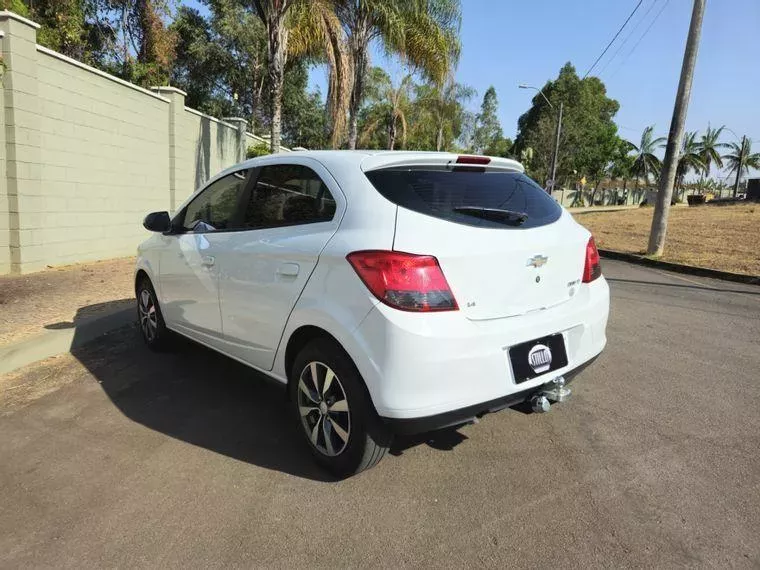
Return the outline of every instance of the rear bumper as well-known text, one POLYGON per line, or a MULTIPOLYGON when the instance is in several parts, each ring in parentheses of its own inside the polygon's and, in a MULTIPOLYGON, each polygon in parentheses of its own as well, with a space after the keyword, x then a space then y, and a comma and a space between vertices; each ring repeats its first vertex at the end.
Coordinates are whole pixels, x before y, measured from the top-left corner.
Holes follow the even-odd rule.
MULTIPOLYGON (((465 424, 488 413, 497 412, 506 408, 517 405, 526 401, 534 394, 540 391, 542 385, 510 394, 490 401, 443 413, 430 416, 415 418, 381 418, 385 425, 393 435, 411 435, 428 432, 444 428, 465 424)), ((568 384, 599 357, 597 355, 574 369, 564 373, 565 383, 568 384)))
POLYGON ((381 304, 372 309, 355 331, 346 346, 365 382, 378 415, 382 418, 403 420, 433 417, 453 411, 487 409, 492 402, 509 402, 524 393, 529 394, 558 376, 566 376, 600 353, 606 344, 606 327, 609 309, 609 288, 603 277, 581 288, 572 299, 558 306, 514 317, 484 321, 470 321, 459 311, 421 314, 399 311, 381 304), (524 382, 515 381, 509 357, 509 347, 556 333, 563 334, 568 360, 566 366, 524 382))

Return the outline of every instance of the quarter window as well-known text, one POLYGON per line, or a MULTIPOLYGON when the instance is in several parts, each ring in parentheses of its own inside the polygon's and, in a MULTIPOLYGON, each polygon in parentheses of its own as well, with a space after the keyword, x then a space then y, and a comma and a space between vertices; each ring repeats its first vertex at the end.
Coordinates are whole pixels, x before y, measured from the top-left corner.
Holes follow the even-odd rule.
POLYGON ((247 177, 247 170, 242 170, 221 178, 210 185, 186 207, 181 227, 185 230, 199 233, 222 230, 232 229, 241 199, 245 188, 247 177))
POLYGON ((304 165, 282 165, 262 166, 257 182, 252 190, 244 211, 243 226, 250 229, 266 228, 329 221, 333 219, 336 208, 335 200, 325 184, 313 170, 304 165))

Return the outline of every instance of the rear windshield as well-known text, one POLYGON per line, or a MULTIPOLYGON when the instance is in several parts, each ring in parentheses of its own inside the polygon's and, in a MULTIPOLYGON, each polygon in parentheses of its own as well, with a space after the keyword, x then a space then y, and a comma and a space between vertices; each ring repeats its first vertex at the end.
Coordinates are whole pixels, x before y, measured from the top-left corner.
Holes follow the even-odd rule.
POLYGON ((524 174, 511 172, 485 172, 407 169, 381 169, 365 173, 372 184, 383 196, 398 205, 417 212, 465 225, 510 229, 527 229, 552 223, 559 219, 563 210, 542 188, 524 174))

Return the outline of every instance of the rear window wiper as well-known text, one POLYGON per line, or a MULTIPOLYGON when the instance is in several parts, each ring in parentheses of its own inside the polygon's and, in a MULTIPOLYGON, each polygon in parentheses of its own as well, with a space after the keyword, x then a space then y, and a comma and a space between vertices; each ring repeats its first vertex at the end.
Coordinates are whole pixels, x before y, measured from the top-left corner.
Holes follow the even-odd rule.
POLYGON ((455 212, 497 222, 508 223, 522 224, 528 219, 528 215, 522 212, 504 209, 473 206, 462 206, 451 209, 455 212))

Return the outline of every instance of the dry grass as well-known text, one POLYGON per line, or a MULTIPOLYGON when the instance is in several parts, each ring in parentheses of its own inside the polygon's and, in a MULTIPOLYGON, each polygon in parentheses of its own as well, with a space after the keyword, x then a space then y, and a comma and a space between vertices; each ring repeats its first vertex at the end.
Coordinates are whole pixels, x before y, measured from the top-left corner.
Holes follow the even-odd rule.
MULTIPOLYGON (((760 204, 751 203, 738 205, 671 208, 666 245, 663 260, 678 263, 752 275, 760 275, 760 204)), ((640 208, 623 211, 575 214, 576 220, 594 233, 598 247, 623 252, 642 254, 646 249, 653 213, 653 208, 640 208)))
POLYGON ((0 310, 2 317, 0 328, 0 344, 24 339, 42 332, 47 328, 71 328, 77 320, 112 311, 133 304, 134 293, 133 284, 134 258, 122 258, 91 263, 72 265, 19 276, 0 276, 0 310))

